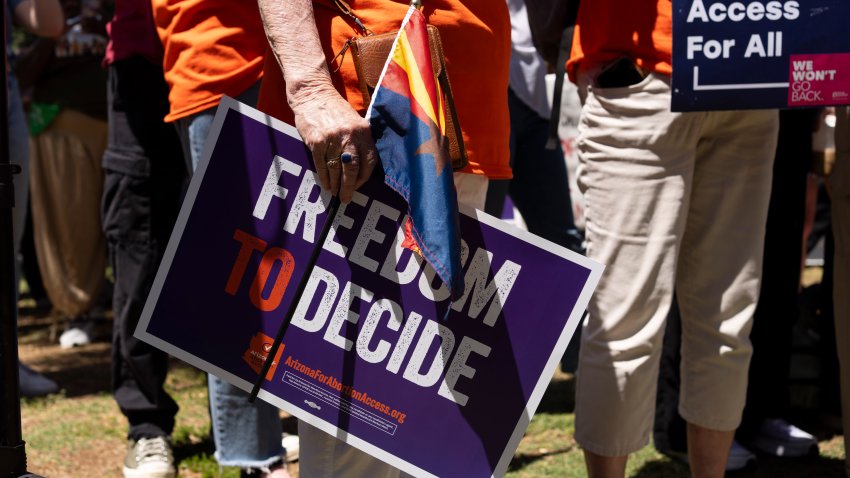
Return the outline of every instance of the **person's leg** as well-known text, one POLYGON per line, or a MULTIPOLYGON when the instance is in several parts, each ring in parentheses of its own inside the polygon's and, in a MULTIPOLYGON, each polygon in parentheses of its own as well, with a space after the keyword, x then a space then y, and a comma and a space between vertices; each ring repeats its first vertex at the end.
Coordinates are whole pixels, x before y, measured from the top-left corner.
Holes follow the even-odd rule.
MULTIPOLYGON (((545 148, 549 137, 550 122, 524 103, 509 89, 508 99, 511 125, 511 161, 514 178, 506 183, 510 196, 522 216, 529 231, 543 238, 576 252, 583 253, 583 237, 575 226, 565 159, 560 143, 553 149, 545 148)), ((577 366, 582 328, 578 328, 571 340, 561 362, 562 372, 575 373, 577 366)), ((490 189, 500 190, 506 181, 491 181, 490 189)), ((488 204, 491 195, 488 189, 488 204)))
POLYGON ((511 117, 512 156, 513 178, 510 183, 509 194, 523 217, 529 231, 545 239, 577 252, 581 252, 581 238, 574 224, 566 165, 560 145, 553 149, 546 149, 549 131, 549 121, 541 117, 509 91, 509 102, 511 117))
MULTIPOLYGON (((362 477, 379 478, 399 478, 408 476, 397 469, 317 428, 299 420, 298 425, 298 432, 300 440, 299 476, 314 478, 358 478, 362 477)), ((462 173, 454 173, 454 181, 459 203, 481 210, 485 207, 489 180, 484 176, 462 173)))
POLYGON ((836 337, 836 326, 834 308, 834 292, 835 240, 832 227, 829 227, 823 243, 823 265, 821 283, 811 286, 813 290, 805 292, 804 307, 816 307, 819 313, 817 322, 814 327, 814 331, 820 339, 818 343, 818 352, 820 376, 817 383, 820 389, 818 405, 818 412, 821 423, 828 431, 841 431, 841 418, 842 414, 840 374, 836 337))
POLYGON ((697 478, 719 478, 725 475, 725 466, 734 436, 734 430, 721 431, 705 428, 688 422, 687 426, 688 454, 692 477, 697 478))
POLYGON ((250 404, 244 391, 213 375, 209 375, 208 379, 210 404, 214 441, 216 446, 215 457, 218 463, 223 466, 233 466, 245 469, 254 469, 267 470, 269 466, 281 460, 283 450, 281 444, 282 431, 279 412, 277 408, 261 401, 250 404))
POLYGON ((102 196, 103 173, 101 164, 107 136, 107 123, 72 110, 64 109, 39 135, 32 139, 31 196, 34 238, 39 266, 49 298, 57 311, 68 318, 74 318, 89 311, 105 282, 106 246, 102 229, 99 204, 102 196))
MULTIPOLYGON (((210 397, 210 411, 216 450, 215 455, 220 465, 240 467, 246 470, 256 469, 266 472, 269 465, 281 460, 283 452, 281 441, 282 432, 278 408, 260 400, 252 403, 248 401, 248 393, 210 374, 208 378, 210 397)), ((194 172, 202 158, 203 150, 215 116, 215 107, 175 121, 176 130, 180 139, 186 165, 194 172)), ((255 105, 259 86, 258 83, 235 98, 247 104, 255 105)))
POLYGON ((137 339, 133 335, 176 218, 185 174, 179 141, 172 127, 163 123, 162 119, 168 110, 166 85, 160 68, 138 57, 116 62, 109 70, 109 139, 103 162, 106 171, 103 202, 103 225, 108 244, 115 280, 113 303, 114 312, 112 366, 113 393, 119 407, 129 422, 128 438, 132 440, 171 435, 178 406, 163 388, 168 366, 167 354, 137 339))
POLYGON ((625 476, 625 471, 628 459, 628 455, 611 457, 597 454, 584 449, 584 457, 586 464, 589 478, 615 478, 625 476))
POLYGON ((850 432, 850 296, 847 292, 850 287, 850 107, 837 108, 836 141, 836 162, 830 180, 832 186, 833 232, 835 243, 833 282, 834 314, 837 347, 839 360, 843 427, 845 436, 845 471, 850 478, 850 449, 846 435, 850 432))
POLYGON ((298 432, 301 443, 301 448, 299 460, 299 476, 313 478, 397 478, 401 476, 399 470, 351 446, 329 434, 304 422, 299 420, 298 425, 298 432))
MULTIPOLYGON (((678 309, 678 302, 675 295, 666 326, 659 375, 653 436, 654 447, 660 452, 682 462, 689 463, 688 454, 689 432, 696 435, 691 441, 704 442, 714 437, 709 430, 691 426, 682 418, 678 411, 680 381, 681 347, 681 320, 678 309)), ((753 453, 733 441, 726 463, 726 472, 744 469, 752 465, 756 459, 753 453)), ((705 447, 714 447, 716 443, 698 444, 698 449, 705 447)), ((710 457, 700 457, 699 463, 712 462, 710 457)))
MULTIPOLYGON (((16 265, 15 270, 16 276, 20 278, 20 266, 19 253, 27 217, 29 188, 29 151, 27 126, 17 82, 13 75, 7 75, 9 156, 10 162, 19 165, 21 169, 21 173, 13 177, 14 197, 12 212, 13 246, 16 265)), ((57 392, 59 388, 54 381, 38 373, 19 362, 19 394, 24 397, 39 396, 57 392)))
POLYGON ((790 433, 772 438, 775 446, 768 446, 761 431, 767 424, 767 419, 784 421, 789 403, 788 385, 793 328, 798 316, 798 296, 803 245, 803 225, 806 196, 806 181, 812 147, 812 127, 818 114, 818 110, 788 110, 780 112, 780 123, 765 236, 762 282, 750 336, 753 354, 749 369, 746 403, 741 424, 736 433, 739 441, 772 454, 797 455, 807 453, 816 443, 812 437, 805 438, 798 429, 799 439, 790 433))
POLYGON ((681 459, 687 456, 687 431, 686 423, 678 413, 680 380, 681 344, 681 321, 678 308, 678 302, 674 296, 666 324, 659 368, 659 375, 653 431, 653 440, 655 448, 660 452, 681 459))
POLYGON ((21 269, 22 277, 27 283, 30 297, 36 302, 36 310, 47 312, 52 307, 43 284, 43 278, 41 277, 36 255, 32 227, 32 222, 31 207, 28 207, 27 216, 24 228, 21 246, 20 247, 20 257, 22 261, 22 265, 21 269))
POLYGON ((776 111, 708 113, 700 132, 685 230, 680 248, 676 286, 682 326, 682 358, 679 414, 688 422, 689 461, 694 476, 723 476, 733 435, 740 422, 747 389, 747 372, 752 350, 748 337, 759 292, 766 220, 778 123, 776 111))
POLYGON ((583 329, 577 377, 575 440, 584 448, 590 476, 622 476, 626 456, 648 444, 653 420, 658 368, 665 324, 672 299, 679 245, 684 228, 696 140, 693 136, 703 117, 699 114, 669 113, 669 79, 651 75, 635 86, 613 89, 588 89, 580 126, 580 161, 578 183, 586 198, 586 218, 587 256, 607 266, 589 305, 589 315, 583 329))

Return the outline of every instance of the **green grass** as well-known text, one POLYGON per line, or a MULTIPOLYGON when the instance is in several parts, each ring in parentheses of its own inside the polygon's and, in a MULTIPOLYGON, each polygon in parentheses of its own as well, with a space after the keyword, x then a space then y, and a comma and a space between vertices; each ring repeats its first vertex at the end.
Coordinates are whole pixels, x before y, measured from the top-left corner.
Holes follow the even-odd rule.
POLYGON ((205 452, 190 456, 182 460, 180 465, 181 469, 181 473, 187 470, 196 473, 203 478, 239 478, 240 473, 238 468, 228 467, 220 468, 211 454, 205 452))
MULTIPOLYGON (((108 389, 109 344, 96 344, 64 353, 53 345, 26 343, 21 350, 41 359, 28 362, 57 379, 67 391, 47 398, 24 400, 22 404, 23 428, 31 471, 52 478, 121 477, 121 465, 125 449, 126 423, 108 389), (86 359, 91 362, 86 374, 101 373, 107 375, 101 382, 88 380, 74 368, 74 362, 86 359), (72 371, 67 377, 60 375, 63 366, 72 371), (81 385, 73 387, 72 380, 78 380, 81 385)), ((558 373, 552 381, 508 469, 507 478, 569 478, 586 476, 582 453, 573 438, 574 427, 573 400, 574 381, 571 376, 558 373)), ((205 374, 175 360, 166 385, 180 407, 173 437, 181 478, 238 478, 239 472, 234 468, 220 468, 213 457, 214 448, 211 439, 205 374)), ((748 476, 778 478, 807 477, 843 477, 843 440, 838 436, 820 441, 821 456, 797 460, 784 460, 760 456, 760 468, 748 476)), ((689 476, 687 468, 657 453, 651 445, 631 456, 626 475, 638 478, 683 478, 689 476)))
POLYGON ((115 405, 110 395, 103 393, 77 400, 69 400, 61 394, 41 400, 28 400, 21 406, 28 414, 42 414, 46 418, 29 427, 26 439, 30 447, 43 448, 63 448, 82 446, 86 443, 107 438, 123 438, 126 426, 115 405), (73 437, 75 440, 61 440, 61 437, 73 437))
MULTIPOLYGON (((127 424, 110 393, 104 391, 70 398, 64 392, 45 398, 23 400, 22 405, 23 428, 31 470, 52 477, 120 476, 120 468, 123 457, 127 424), (97 448, 102 449, 103 454, 98 456, 97 448)), ((212 455, 214 446, 211 442, 205 374, 187 366, 176 366, 171 370, 166 387, 180 407, 172 439, 180 467, 180 476, 238 478, 240 472, 233 468, 220 469, 212 455)))

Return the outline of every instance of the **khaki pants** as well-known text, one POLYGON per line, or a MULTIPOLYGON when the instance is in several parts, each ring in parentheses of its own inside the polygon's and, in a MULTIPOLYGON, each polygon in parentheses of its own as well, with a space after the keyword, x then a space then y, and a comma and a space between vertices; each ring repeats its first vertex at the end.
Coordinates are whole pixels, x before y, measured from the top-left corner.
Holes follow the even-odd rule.
POLYGON ((778 126, 777 111, 748 111, 671 114, 669 78, 651 74, 639 84, 622 88, 588 88, 579 128, 579 157, 578 183, 586 198, 587 255, 607 266, 589 306, 589 317, 583 330, 577 381, 575 439, 584 449, 603 456, 623 456, 647 446, 653 422, 658 371, 664 328, 674 289, 678 297, 682 321, 680 414, 689 422, 709 429, 729 431, 738 427, 744 405, 751 348, 748 337, 759 290, 766 218, 778 126))
POLYGON ((58 312, 70 317, 86 312, 96 298, 104 281, 106 264, 106 246, 100 220, 100 204, 103 187, 103 175, 101 164, 107 138, 107 123, 75 111, 64 109, 47 129, 31 140, 31 170, 30 183, 34 241, 40 270, 48 296, 58 312))
POLYGON ((842 414, 845 441, 846 473, 850 478, 850 453, 848 453, 847 436, 850 432, 850 107, 837 108, 836 141, 836 163, 829 179, 832 189, 832 225, 835 242, 834 263, 834 284, 833 293, 837 348, 839 360, 842 414))

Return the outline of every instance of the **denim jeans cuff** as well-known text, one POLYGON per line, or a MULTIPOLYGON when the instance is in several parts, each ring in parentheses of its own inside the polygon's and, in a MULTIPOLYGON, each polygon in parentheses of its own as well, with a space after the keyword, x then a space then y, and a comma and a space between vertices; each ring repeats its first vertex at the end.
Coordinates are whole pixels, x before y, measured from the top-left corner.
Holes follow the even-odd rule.
POLYGON ((263 472, 268 472, 270 468, 279 463, 283 463, 282 455, 276 455, 262 460, 250 459, 235 459, 223 460, 219 452, 217 450, 213 455, 220 466, 237 467, 250 471, 253 470, 259 470, 263 472))

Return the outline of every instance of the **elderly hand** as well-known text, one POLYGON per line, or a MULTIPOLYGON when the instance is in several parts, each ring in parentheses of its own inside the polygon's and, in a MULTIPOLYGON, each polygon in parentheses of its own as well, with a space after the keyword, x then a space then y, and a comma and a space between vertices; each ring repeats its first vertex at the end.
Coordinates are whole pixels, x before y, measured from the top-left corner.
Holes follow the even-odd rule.
POLYGON ((368 122, 363 118, 334 90, 323 94, 310 96, 293 107, 296 127, 305 143, 311 151, 321 186, 335 195, 339 195, 341 201, 347 204, 352 198, 353 192, 368 180, 378 159, 368 122))

